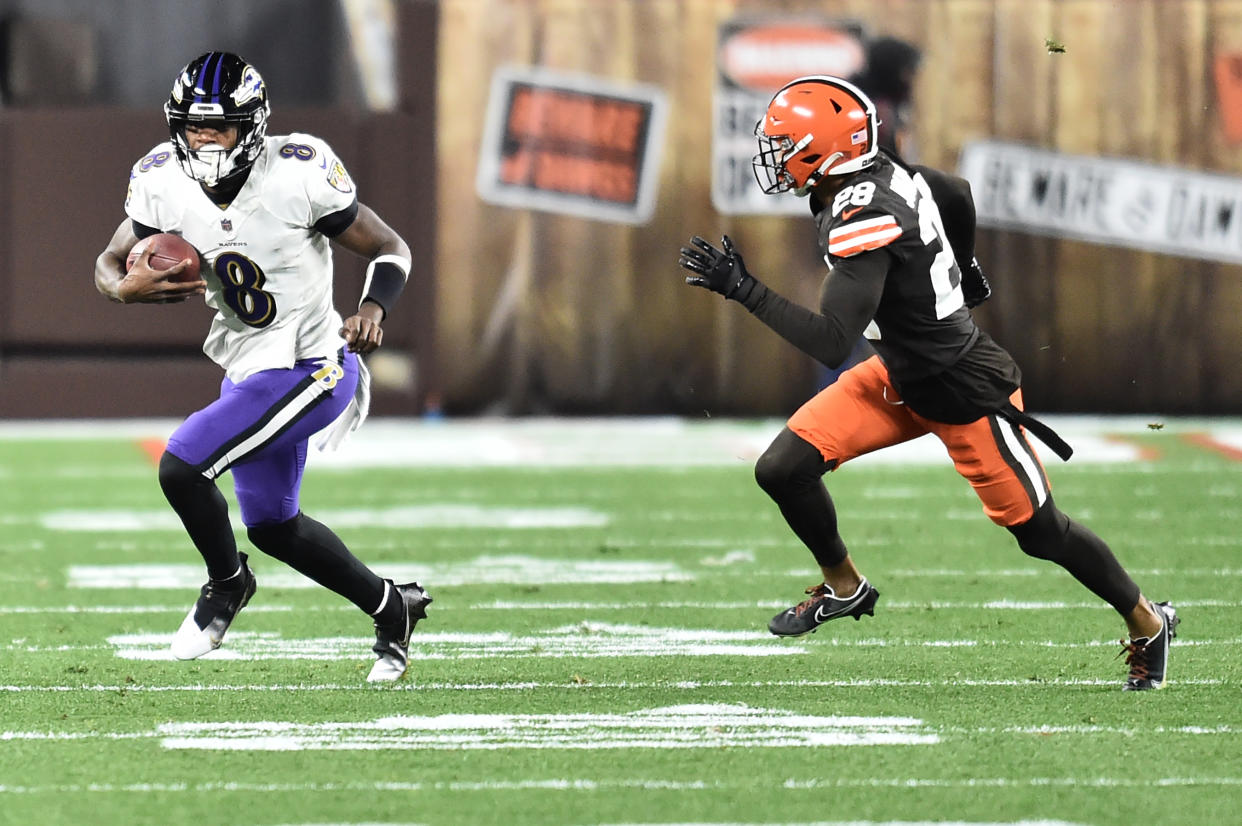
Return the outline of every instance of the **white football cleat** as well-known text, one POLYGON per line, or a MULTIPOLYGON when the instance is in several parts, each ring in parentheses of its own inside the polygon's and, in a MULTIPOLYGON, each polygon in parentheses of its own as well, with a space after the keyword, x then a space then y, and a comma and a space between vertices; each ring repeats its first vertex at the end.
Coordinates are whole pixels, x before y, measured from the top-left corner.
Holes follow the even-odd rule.
POLYGON ((385 580, 402 599, 404 608, 402 620, 390 625, 375 624, 376 642, 372 649, 377 657, 367 678, 367 682, 392 682, 401 679, 407 671, 409 643, 412 631, 419 620, 426 618, 426 607, 434 600, 416 583, 396 585, 389 580, 385 580))
POLYGON ((247 554, 240 553, 243 587, 238 590, 224 590, 210 580, 202 587, 199 598, 191 609, 174 635, 170 648, 174 658, 181 660, 193 660, 218 648, 237 613, 246 605, 256 591, 256 579, 247 564, 247 554))

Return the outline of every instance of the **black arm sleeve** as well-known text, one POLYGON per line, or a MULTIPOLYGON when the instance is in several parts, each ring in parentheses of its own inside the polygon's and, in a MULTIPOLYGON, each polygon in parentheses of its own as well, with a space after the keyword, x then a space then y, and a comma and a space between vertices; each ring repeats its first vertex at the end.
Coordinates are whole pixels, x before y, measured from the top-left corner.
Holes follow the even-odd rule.
POLYGON ((156 228, 150 227, 135 220, 131 219, 131 226, 134 234, 139 240, 161 232, 156 228))
POLYGON ((840 261, 824 281, 821 290, 819 313, 798 305, 759 282, 742 303, 761 321, 797 348, 829 367, 836 368, 850 355, 858 339, 874 317, 883 291, 886 276, 891 263, 890 254, 882 249, 840 261))
POLYGON ((334 238, 348 228, 354 221, 358 213, 359 207, 356 197, 348 207, 320 218, 312 227, 328 238, 334 238))
POLYGON ((369 300, 379 305, 383 311, 386 318, 402 292, 407 280, 407 274, 396 264, 389 261, 380 261, 369 266, 367 283, 364 288, 364 295, 359 304, 369 300))

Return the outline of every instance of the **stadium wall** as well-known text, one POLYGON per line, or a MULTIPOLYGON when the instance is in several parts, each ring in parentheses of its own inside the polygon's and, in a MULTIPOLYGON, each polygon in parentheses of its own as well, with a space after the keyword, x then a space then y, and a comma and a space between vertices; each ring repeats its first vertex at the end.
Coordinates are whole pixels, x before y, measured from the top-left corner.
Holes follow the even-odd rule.
MULTIPOLYGON (((786 0, 410 0, 399 5, 401 107, 390 114, 326 107, 275 107, 273 133, 296 129, 319 133, 338 148, 368 201, 412 242, 416 259, 410 288, 385 336, 386 359, 377 361, 376 412, 643 413, 778 415, 792 411, 823 379, 817 367, 736 307, 683 285, 675 251, 692 234, 733 236, 752 270, 785 294, 813 306, 823 274, 810 223, 805 218, 724 216, 714 211, 709 190, 717 27, 740 17, 785 15, 860 21, 869 34, 900 36, 924 52, 915 92, 914 139, 920 161, 954 169, 963 146, 977 138, 1001 139, 1076 155, 1124 158, 1234 176, 1242 174, 1242 146, 1228 136, 1214 72, 1219 61, 1242 51, 1242 0, 840 0, 832 3, 786 0), (654 217, 637 227, 492 205, 479 198, 474 186, 491 74, 509 64, 657 85, 668 97, 668 113, 654 217)), ((119 220, 128 167, 164 135, 157 104, 146 108, 0 108, 0 417, 180 415, 213 397, 220 374, 198 352, 209 315, 202 306, 113 307, 95 292, 89 270, 119 220)), ((980 230, 979 253, 996 291, 976 316, 1023 364, 1029 405, 1043 411, 1207 414, 1242 413, 1242 377, 1232 367, 1242 359, 1242 271, 1195 255, 1172 256, 1013 231, 980 230)), ((357 292, 362 265, 342 253, 337 296, 342 310, 357 292)))
MULTIPOLYGON (((812 363, 739 309, 683 285, 675 251, 692 235, 731 234, 753 272, 787 295, 814 307, 824 269, 806 218, 724 216, 714 210, 710 194, 717 31, 729 19, 786 15, 859 21, 870 35, 895 35, 924 53, 914 92, 914 141, 920 161, 953 169, 966 142, 990 137, 1083 156, 1118 157, 1234 176, 1242 174, 1242 145, 1226 137, 1214 76, 1217 61, 1242 50, 1242 1, 1223 0, 630 0, 612 2, 486 0, 447 0, 441 4, 438 165, 440 220, 439 351, 456 355, 443 392, 449 407, 462 410, 672 412, 694 415, 789 413, 813 391, 821 376, 812 363), (491 72, 503 64, 531 65, 659 85, 669 97, 669 113, 655 215, 648 224, 630 227, 488 205, 471 192, 491 72)), ((1242 269, 1198 257, 1196 249, 1177 256, 986 228, 979 233, 979 255, 996 291, 976 316, 1017 357, 1025 372, 1027 403, 1036 409, 1073 412, 1242 413, 1242 269)))

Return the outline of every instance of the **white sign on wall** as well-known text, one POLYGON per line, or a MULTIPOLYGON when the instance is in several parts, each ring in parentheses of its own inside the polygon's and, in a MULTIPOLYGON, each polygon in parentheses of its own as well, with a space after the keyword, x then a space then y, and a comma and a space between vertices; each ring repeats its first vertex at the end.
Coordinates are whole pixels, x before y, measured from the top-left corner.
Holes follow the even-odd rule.
POLYGON ((788 82, 800 76, 822 74, 849 77, 863 69, 866 58, 860 25, 820 19, 759 18, 727 21, 720 27, 717 52, 717 80, 713 99, 712 204, 719 213, 741 215, 808 214, 806 200, 787 193, 766 196, 755 181, 751 161, 758 148, 754 130, 774 94, 788 82))
POLYGON ((1242 178, 1120 159, 1069 155, 1006 142, 980 141, 964 145, 958 172, 971 182, 979 225, 1076 239, 1186 257, 1242 264, 1242 178))

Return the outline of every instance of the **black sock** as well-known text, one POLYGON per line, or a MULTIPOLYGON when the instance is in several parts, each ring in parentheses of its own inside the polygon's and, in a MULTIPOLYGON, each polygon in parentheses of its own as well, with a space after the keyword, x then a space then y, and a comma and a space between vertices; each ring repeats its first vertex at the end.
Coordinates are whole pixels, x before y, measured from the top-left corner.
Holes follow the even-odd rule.
POLYGON ((1087 588, 1110 604, 1123 616, 1129 614, 1139 602, 1140 589, 1124 569, 1107 544, 1089 529, 1071 519, 1066 539, 1069 550, 1067 558, 1059 563, 1087 588))
POLYGON ((229 519, 227 502, 213 480, 206 478, 187 463, 170 453, 164 452, 159 465, 159 481, 167 500, 179 517, 193 543, 205 561, 209 577, 215 580, 226 580, 235 575, 239 569, 240 561, 232 528, 229 519))
POLYGON ((242 575, 243 572, 239 562, 239 566, 232 576, 222 579, 211 577, 211 581, 214 587, 219 590, 230 591, 239 591, 243 589, 245 584, 245 579, 242 575))
POLYGON ((385 594, 379 606, 373 611, 369 612, 378 625, 390 625, 400 622, 404 616, 404 603, 394 584, 389 580, 384 580, 385 594))
MULTIPOLYGON (((381 579, 352 554, 336 534, 329 528, 300 513, 286 522, 248 528, 248 535, 252 543, 261 551, 281 561, 323 586, 347 599, 369 615, 375 612, 384 599, 387 586, 385 580, 381 579)), ((391 604, 398 595, 394 591, 388 600, 391 604)))

